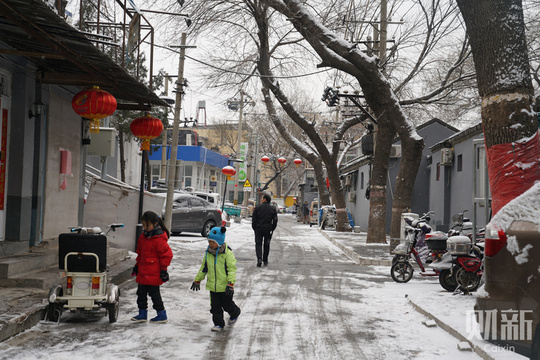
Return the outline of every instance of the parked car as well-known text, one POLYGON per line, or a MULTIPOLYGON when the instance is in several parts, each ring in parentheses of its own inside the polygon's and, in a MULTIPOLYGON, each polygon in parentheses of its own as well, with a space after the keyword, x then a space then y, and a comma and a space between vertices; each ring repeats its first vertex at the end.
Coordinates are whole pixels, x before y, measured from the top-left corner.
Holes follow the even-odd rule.
POLYGON ((293 215, 297 213, 297 205, 293 205, 295 204, 292 205, 288 207, 287 206, 286 213, 293 214, 293 215))
MULTIPOLYGON (((150 189, 149 192, 157 194, 166 194, 168 190, 166 187, 154 187, 150 189)), ((176 189, 174 189, 174 193, 183 194, 188 194, 188 193, 182 190, 176 189)))
POLYGON ((220 196, 218 193, 210 192, 195 191, 191 193, 191 194, 201 198, 218 207, 221 205, 220 196))
POLYGON ((482 334, 483 339, 510 348, 531 359, 538 359, 540 355, 540 226, 537 201, 540 197, 540 185, 537 184, 526 192, 506 205, 497 213, 486 227, 485 233, 484 272, 485 286, 477 293, 475 310, 482 334), (515 332, 508 333, 506 329, 509 321, 520 326, 515 332), (486 323, 488 313, 490 324, 486 323))
MULTIPOLYGON (((200 232, 202 236, 207 237, 211 228, 222 225, 222 212, 217 207, 202 199, 196 196, 188 194, 184 194, 174 193, 173 203, 171 229, 170 230, 172 234, 179 234, 183 232, 200 232)), ((166 211, 164 207, 163 213, 166 211)))
POLYGON ((285 213, 286 207, 282 204, 276 201, 271 201, 271 205, 275 207, 277 212, 278 213, 285 213))

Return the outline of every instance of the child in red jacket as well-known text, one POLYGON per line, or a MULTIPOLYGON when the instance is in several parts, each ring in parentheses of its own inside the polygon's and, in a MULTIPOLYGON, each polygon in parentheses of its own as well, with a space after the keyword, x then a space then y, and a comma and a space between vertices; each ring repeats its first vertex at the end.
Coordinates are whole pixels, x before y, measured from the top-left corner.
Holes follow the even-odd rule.
POLYGON ((160 293, 160 285, 169 280, 167 269, 171 262, 173 255, 172 251, 168 244, 168 239, 170 235, 169 231, 165 226, 162 219, 155 213, 151 211, 146 211, 141 218, 144 232, 140 235, 137 245, 137 254, 138 254, 132 275, 136 275, 136 281, 139 285, 137 291, 137 303, 139 310, 139 314, 130 319, 136 322, 147 322, 148 294, 151 298, 153 303, 153 307, 157 312, 157 316, 151 319, 150 322, 155 323, 167 323, 167 318, 166 311, 160 293))

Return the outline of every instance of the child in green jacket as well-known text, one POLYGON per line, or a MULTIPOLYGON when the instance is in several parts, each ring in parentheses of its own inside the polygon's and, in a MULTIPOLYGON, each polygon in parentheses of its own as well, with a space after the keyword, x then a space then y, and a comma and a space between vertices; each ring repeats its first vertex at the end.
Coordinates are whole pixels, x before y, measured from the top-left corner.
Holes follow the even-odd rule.
POLYGON ((234 286, 236 279, 236 260, 233 251, 229 248, 225 242, 226 227, 215 227, 210 230, 208 237, 208 246, 199 271, 190 289, 196 291, 200 290, 200 282, 207 276, 206 289, 210 291, 211 311, 214 326, 211 331, 221 331, 225 326, 223 309, 231 316, 227 324, 233 325, 237 320, 241 312, 240 308, 233 302, 234 286))

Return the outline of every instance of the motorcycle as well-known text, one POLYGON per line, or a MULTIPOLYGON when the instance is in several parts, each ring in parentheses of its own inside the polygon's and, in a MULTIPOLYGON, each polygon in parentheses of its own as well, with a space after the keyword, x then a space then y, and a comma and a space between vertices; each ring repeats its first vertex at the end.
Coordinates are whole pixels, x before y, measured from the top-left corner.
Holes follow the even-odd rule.
POLYGON ((431 267, 440 272, 439 277, 439 282, 444 289, 448 291, 454 291, 461 290, 467 293, 477 290, 480 284, 483 271, 483 256, 482 233, 476 234, 477 242, 473 243, 472 237, 473 233, 472 224, 468 219, 463 217, 464 212, 454 216, 453 219, 456 223, 450 231, 447 241, 447 252, 442 258, 440 262, 431 267))
POLYGON ((410 217, 405 217, 404 219, 407 225, 405 226, 406 236, 405 241, 397 246, 394 251, 395 255, 392 262, 391 270, 391 276, 394 281, 401 283, 406 283, 412 278, 414 270, 411 260, 414 260, 420 268, 420 275, 425 276, 439 276, 439 270, 427 271, 424 264, 429 263, 428 259, 432 261, 439 258, 439 255, 444 251, 440 249, 440 244, 433 241, 440 240, 436 237, 429 243, 437 244, 437 249, 432 249, 426 243, 425 237, 432 230, 428 223, 433 212, 430 211, 417 219, 410 217))

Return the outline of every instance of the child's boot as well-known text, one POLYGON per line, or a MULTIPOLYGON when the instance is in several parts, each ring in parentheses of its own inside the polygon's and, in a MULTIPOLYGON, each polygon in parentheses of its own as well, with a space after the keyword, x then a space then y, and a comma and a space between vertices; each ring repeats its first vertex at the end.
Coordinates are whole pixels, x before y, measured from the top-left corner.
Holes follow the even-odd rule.
POLYGON ((131 318, 132 321, 139 322, 146 322, 147 320, 147 310, 145 309, 139 309, 139 313, 138 315, 131 318))
POLYGON ((166 310, 161 310, 163 311, 157 311, 157 316, 151 319, 150 322, 153 323, 165 323, 168 321, 166 313, 166 310))

